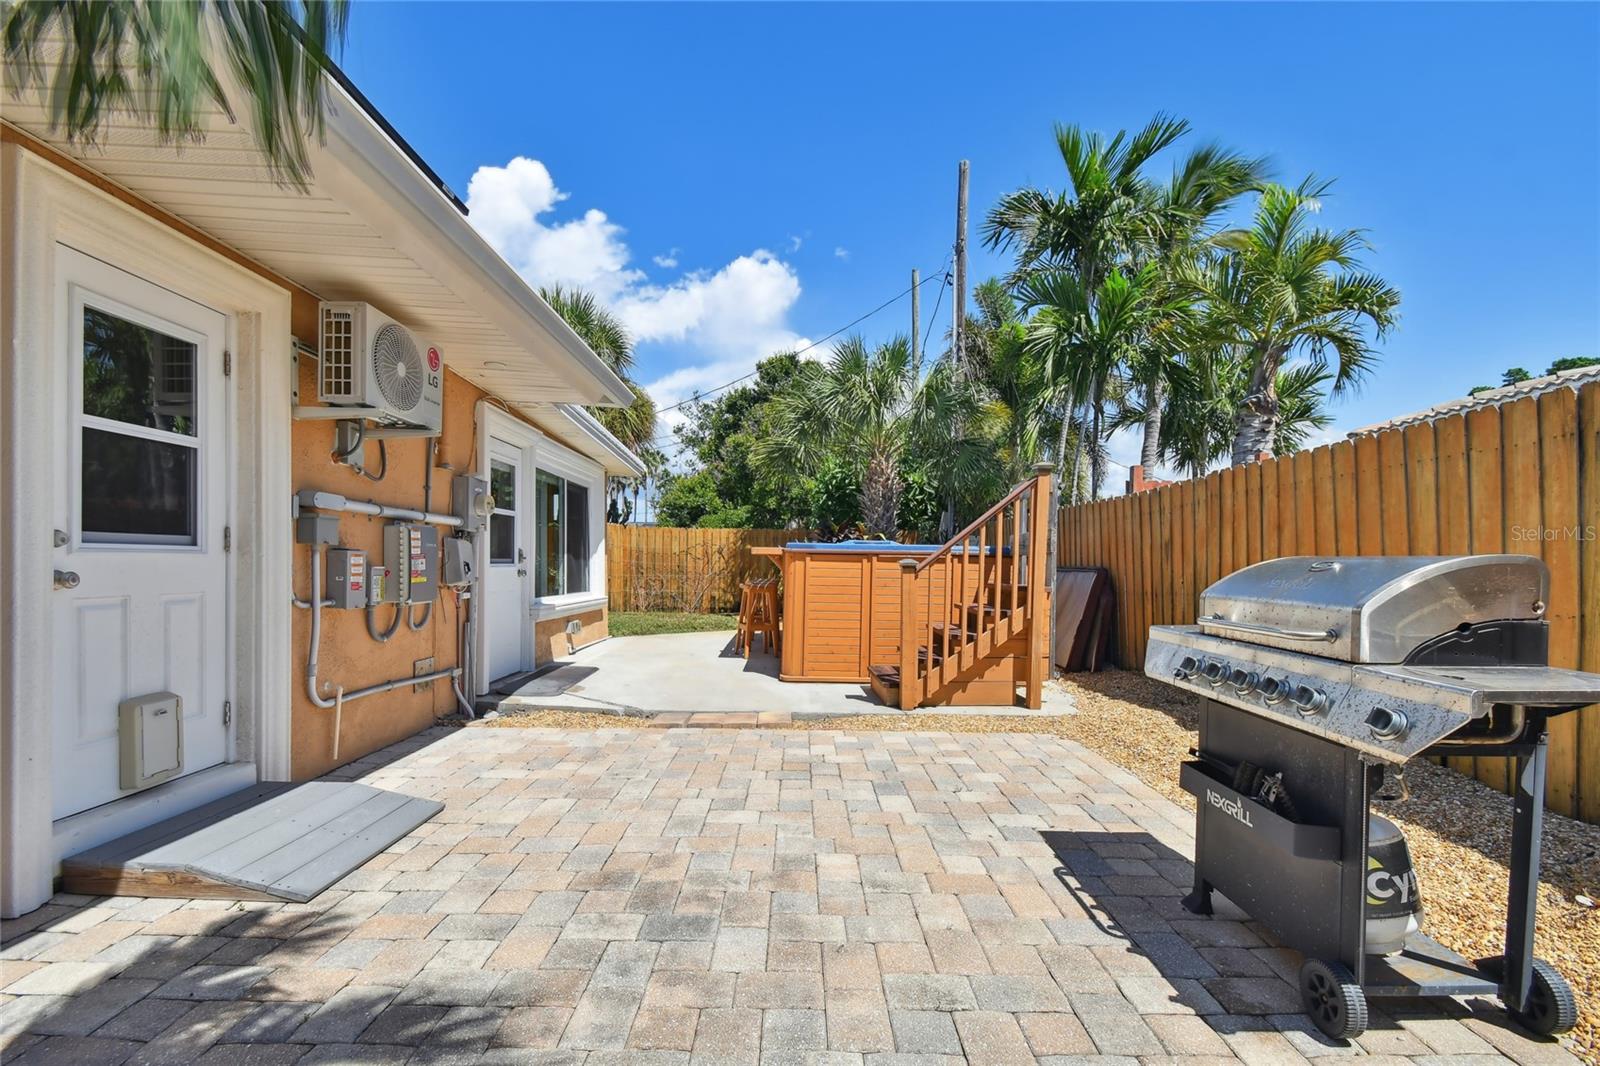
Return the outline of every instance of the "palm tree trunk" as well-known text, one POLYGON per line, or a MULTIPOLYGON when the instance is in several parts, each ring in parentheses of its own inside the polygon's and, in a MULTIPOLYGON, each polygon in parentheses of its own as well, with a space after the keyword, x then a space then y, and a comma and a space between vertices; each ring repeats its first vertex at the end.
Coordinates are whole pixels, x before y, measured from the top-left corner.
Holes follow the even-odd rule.
POLYGON ((1103 397, 1104 382, 1096 382, 1091 409, 1091 433, 1089 443, 1091 486, 1090 500, 1094 500, 1100 497, 1105 475, 1105 455, 1101 444, 1104 408, 1103 397))
POLYGON ((897 517, 900 487, 897 465, 893 456, 878 452, 869 459, 862 481, 859 497, 862 518, 869 534, 893 539, 897 532, 897 517))
POLYGON ((1231 451, 1231 464, 1237 466, 1256 461, 1260 454, 1272 455, 1280 416, 1275 377, 1284 352, 1270 348, 1256 360, 1248 391, 1236 415, 1234 438, 1231 451))
POLYGON ((1159 462, 1161 441, 1162 409, 1165 398, 1165 381, 1159 374, 1146 387, 1146 410, 1143 422, 1143 436, 1141 452, 1141 462, 1148 477, 1159 462))

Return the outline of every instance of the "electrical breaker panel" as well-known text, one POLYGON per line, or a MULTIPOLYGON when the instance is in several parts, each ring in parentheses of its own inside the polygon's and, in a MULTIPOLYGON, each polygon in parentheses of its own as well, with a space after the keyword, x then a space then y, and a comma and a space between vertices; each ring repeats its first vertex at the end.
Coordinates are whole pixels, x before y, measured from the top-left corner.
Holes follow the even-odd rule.
POLYGON ((347 609, 361 609, 369 603, 367 554, 364 550, 345 548, 328 548, 326 554, 327 564, 325 596, 334 608, 347 609))
POLYGON ((385 602, 418 603, 431 602, 436 598, 438 586, 438 533, 433 527, 422 523, 397 523, 385 526, 385 564, 399 590, 398 595, 385 602))
POLYGON ((381 565, 372 565, 369 570, 369 592, 367 602, 368 606, 376 606, 387 603, 396 604, 401 602, 402 583, 395 580, 394 574, 390 567, 381 565))

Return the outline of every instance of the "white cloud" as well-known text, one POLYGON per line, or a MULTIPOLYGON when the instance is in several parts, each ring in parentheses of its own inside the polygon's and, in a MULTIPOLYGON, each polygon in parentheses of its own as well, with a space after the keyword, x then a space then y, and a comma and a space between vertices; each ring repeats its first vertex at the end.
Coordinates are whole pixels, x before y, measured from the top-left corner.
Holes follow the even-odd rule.
POLYGON ((794 235, 790 235, 788 239, 789 243, 789 252, 792 253, 797 251, 802 247, 803 241, 802 237, 794 235))
MULTIPOLYGON (((480 166, 468 184, 468 202, 472 224, 533 285, 557 283, 580 286, 594 293, 619 315, 637 342, 673 342, 693 346, 707 357, 702 363, 673 370, 645 385, 660 405, 667 406, 748 373, 760 358, 808 343, 790 328, 788 318, 802 291, 795 269, 770 250, 758 248, 713 271, 691 271, 665 283, 650 283, 643 271, 629 266, 631 256, 623 228, 595 207, 563 222, 549 217, 570 195, 559 190, 543 162, 519 156, 503 166, 480 166)), ((663 270, 677 267, 679 248, 652 259, 663 270)), ((800 238, 790 237, 791 250, 800 246, 800 238)))
POLYGON ((841 246, 836 246, 833 253, 836 258, 843 260, 848 260, 850 256, 849 250, 841 246))

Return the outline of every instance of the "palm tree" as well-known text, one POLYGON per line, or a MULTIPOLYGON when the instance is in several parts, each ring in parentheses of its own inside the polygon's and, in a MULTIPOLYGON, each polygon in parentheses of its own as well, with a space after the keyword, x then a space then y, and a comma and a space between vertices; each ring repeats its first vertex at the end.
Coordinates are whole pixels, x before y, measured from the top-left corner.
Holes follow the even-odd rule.
POLYGON ((1368 339, 1368 328, 1380 340, 1396 324, 1400 294, 1379 276, 1358 270, 1357 253, 1369 247, 1362 230, 1326 230, 1309 224, 1328 185, 1309 178, 1295 189, 1273 184, 1263 187, 1249 227, 1217 235, 1213 242, 1224 252, 1200 277, 1209 326, 1219 343, 1238 351, 1249 380, 1236 414, 1231 447, 1231 463, 1239 465, 1274 452, 1283 413, 1278 387, 1280 369, 1294 356, 1304 352, 1310 365, 1330 370, 1335 395, 1359 382, 1376 362, 1377 354, 1368 339))
POLYGON ((243 92, 249 127, 277 180, 303 189, 311 178, 307 142, 324 130, 325 80, 330 48, 343 47, 350 4, 345 0, 191 0, 187 2, 150 2, 146 0, 19 0, 6 6, 3 18, 7 80, 16 94, 36 87, 50 108, 52 125, 74 142, 94 142, 111 116, 128 113, 155 124, 164 142, 203 138, 205 111, 212 106, 224 111, 230 122, 238 120, 223 84, 219 61, 243 92), (44 53, 59 41, 64 53, 46 63, 44 53))
POLYGON ((539 294, 607 366, 624 378, 633 367, 633 349, 632 340, 621 320, 588 291, 575 287, 567 288, 558 284, 540 287, 539 294))
POLYGON ((1118 385, 1118 372, 1149 342, 1152 329, 1182 313, 1182 304, 1171 300, 1158 263, 1152 262, 1132 276, 1114 268, 1091 293, 1072 270, 1037 271, 1018 287, 1023 306, 1037 309, 1027 328, 1027 346, 1041 361, 1047 394, 1084 398, 1088 409, 1091 493, 1097 496, 1104 477, 1104 456, 1100 445, 1107 433, 1104 418, 1108 390, 1118 385))
POLYGON ((826 457, 840 457, 861 471, 860 511, 869 535, 893 537, 897 531, 898 502, 902 486, 901 461, 911 436, 911 419, 915 387, 909 342, 899 336, 871 351, 858 336, 840 343, 827 363, 802 363, 791 382, 771 400, 769 432, 756 446, 754 461, 770 470, 808 473, 820 468, 826 457))
MULTIPOLYGON (((1238 357, 1227 351, 1204 351, 1173 365, 1170 390, 1164 396, 1163 424, 1169 428, 1163 434, 1159 460, 1193 477, 1202 476, 1230 453, 1237 411, 1248 388, 1249 374, 1238 357)), ((1290 454, 1304 447, 1314 431, 1325 428, 1332 421, 1324 403, 1331 371, 1310 363, 1299 363, 1280 369, 1275 387, 1280 402, 1280 418, 1274 442, 1274 454, 1290 454)), ((1143 424, 1148 414, 1142 405, 1148 397, 1137 393, 1123 401, 1110 427, 1111 432, 1143 424)))
MULTIPOLYGON (((1016 264, 1009 281, 1020 290, 1039 272, 1073 274, 1084 309, 1091 315, 1102 286, 1113 270, 1137 276, 1151 263, 1185 255, 1209 236, 1216 216, 1238 195, 1262 180, 1266 164, 1211 145, 1200 146, 1182 161, 1165 187, 1146 177, 1143 170, 1156 155, 1189 132, 1188 122, 1159 114, 1131 137, 1125 129, 1108 138, 1071 125, 1056 126, 1056 144, 1071 186, 1060 194, 1028 187, 1003 197, 985 220, 984 239, 987 246, 1016 252, 1016 264)), ((1158 448, 1160 399, 1173 350, 1146 352, 1123 347, 1124 357, 1138 360, 1134 367, 1102 366, 1098 378, 1069 375, 1076 384, 1054 396, 1060 415, 1056 456, 1063 470, 1067 467, 1067 438, 1079 409, 1089 408, 1082 420, 1095 430, 1104 425, 1107 377, 1128 368, 1149 395, 1145 452, 1158 448)), ((1087 441, 1091 454, 1091 491, 1097 495, 1104 475, 1098 436, 1087 441)), ((1059 313, 1048 324, 1060 342, 1071 323, 1059 313)), ((1158 304, 1177 307, 1175 300, 1160 298, 1158 304)), ((1153 327, 1147 336, 1160 339, 1153 327)))
MULTIPOLYGON (((641 457, 656 439, 657 410, 654 399, 627 376, 633 365, 633 342, 621 320, 592 294, 585 290, 554 285, 540 288, 539 294, 606 365, 626 381, 635 398, 627 407, 591 407, 590 412, 628 449, 641 457)), ((615 510, 631 515, 637 512, 638 479, 611 478, 608 482, 608 494, 615 510), (634 495, 633 508, 624 507, 624 497, 631 487, 634 495)))

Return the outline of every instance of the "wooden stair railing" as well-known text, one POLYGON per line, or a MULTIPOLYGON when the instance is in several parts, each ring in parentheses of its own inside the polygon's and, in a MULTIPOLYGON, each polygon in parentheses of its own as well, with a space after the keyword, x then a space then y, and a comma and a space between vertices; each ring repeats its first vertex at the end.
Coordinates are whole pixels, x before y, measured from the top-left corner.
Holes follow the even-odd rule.
POLYGON ((907 711, 921 705, 933 693, 952 684, 997 649, 1019 635, 1026 635, 1026 706, 1037 709, 1041 704, 1052 585, 1047 571, 1052 467, 1041 463, 1033 477, 1014 487, 997 503, 930 556, 901 561, 898 705, 907 711))

